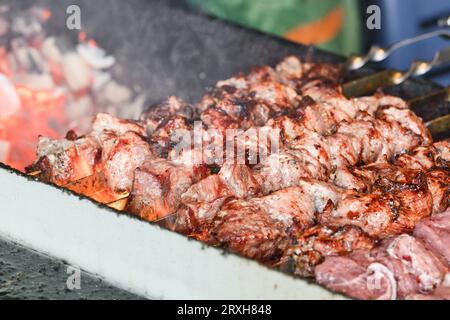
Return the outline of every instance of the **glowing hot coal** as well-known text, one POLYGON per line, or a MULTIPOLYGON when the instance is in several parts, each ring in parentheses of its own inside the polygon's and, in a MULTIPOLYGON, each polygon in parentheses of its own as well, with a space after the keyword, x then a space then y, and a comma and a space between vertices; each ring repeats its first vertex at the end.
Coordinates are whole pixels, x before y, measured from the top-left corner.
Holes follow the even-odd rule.
POLYGON ((109 70, 115 66, 115 57, 106 55, 97 42, 89 38, 85 31, 79 31, 78 43, 73 43, 67 38, 61 36, 55 37, 46 33, 46 24, 53 14, 48 9, 33 7, 19 14, 12 14, 7 6, 2 6, 0 13, 0 71, 0 162, 22 171, 36 159, 36 149, 39 135, 61 140, 68 130, 75 130, 80 134, 90 131, 92 118, 97 112, 106 111, 111 114, 131 118, 140 114, 146 98, 114 80, 109 70))

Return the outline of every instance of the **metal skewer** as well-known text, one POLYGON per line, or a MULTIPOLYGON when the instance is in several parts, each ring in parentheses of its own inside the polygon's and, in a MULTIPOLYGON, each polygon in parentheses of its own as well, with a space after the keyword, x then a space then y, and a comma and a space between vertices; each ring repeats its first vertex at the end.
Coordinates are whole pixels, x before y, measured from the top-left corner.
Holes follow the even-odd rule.
POLYGON ((430 132, 434 133, 434 134, 446 132, 446 131, 450 130, 450 114, 448 114, 429 121, 425 123, 426 126, 430 132))
POLYGON ((382 88, 388 86, 401 84, 406 80, 411 77, 424 75, 425 74, 435 67, 446 64, 446 63, 450 62, 450 46, 439 50, 435 55, 431 61, 423 61, 419 60, 412 63, 409 69, 405 72, 393 70, 385 70, 366 77, 361 78, 345 83, 342 86, 343 94, 347 97, 355 97, 368 94, 379 88, 382 88))
POLYGON ((441 18, 437 21, 437 25, 440 27, 450 27, 450 16, 446 16, 441 18))
MULTIPOLYGON (((450 102, 450 86, 432 93, 428 95, 418 97, 407 101, 408 106, 413 110, 416 110, 428 107, 429 105, 437 102, 441 103, 446 102, 450 102)), ((430 132, 434 135, 445 132, 450 130, 450 113, 428 121, 424 124, 430 132)))
POLYGON ((366 55, 351 55, 348 59, 345 64, 346 69, 351 70, 355 70, 359 69, 365 65, 370 61, 375 62, 379 62, 384 60, 396 50, 402 47, 406 46, 425 40, 438 36, 443 36, 450 37, 450 31, 444 29, 440 29, 411 38, 405 39, 401 41, 397 42, 386 48, 379 47, 378 45, 374 45, 371 47, 366 55))
POLYGON ((393 76, 393 81, 396 85, 400 84, 410 77, 420 76, 425 74, 433 68, 440 65, 450 62, 450 46, 440 50, 436 53, 432 60, 428 61, 422 61, 420 60, 413 62, 411 66, 408 71, 399 76, 397 75, 393 76))

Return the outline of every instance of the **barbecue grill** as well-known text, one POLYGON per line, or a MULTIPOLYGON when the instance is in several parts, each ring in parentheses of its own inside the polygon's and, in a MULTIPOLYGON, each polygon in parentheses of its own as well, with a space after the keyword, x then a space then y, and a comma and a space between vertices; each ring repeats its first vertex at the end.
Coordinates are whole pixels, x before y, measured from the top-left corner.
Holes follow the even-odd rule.
MULTIPOLYGON (((253 261, 202 244, 131 216, 124 214, 63 189, 36 181, 2 164, 0 170, 0 197, 4 208, 0 213, 0 235, 45 253, 65 260, 103 278, 113 284, 135 293, 152 298, 279 298, 334 299, 342 297, 306 280, 297 278, 277 270, 270 269, 253 261)), ((114 55, 120 68, 115 76, 131 87, 138 84, 146 94, 148 105, 174 94, 188 101, 197 101, 207 87, 240 71, 245 71, 256 65, 273 65, 284 57, 291 54, 315 61, 341 63, 343 58, 314 48, 300 45, 224 22, 194 11, 178 1, 144 1, 136 0, 124 2, 96 1, 75 1, 80 6, 83 31, 101 44, 106 51, 114 55)), ((24 1, 19 3, 11 2, 12 8, 18 12, 31 5, 50 8, 53 16, 48 25, 48 34, 61 34, 75 38, 78 33, 65 28, 66 9, 73 1, 24 1)), ((385 88, 386 92, 407 99, 424 96, 442 88, 424 79, 409 79, 403 85, 385 88)), ((440 100, 414 111, 426 121, 450 113, 450 103, 440 100)), ((370 66, 347 74, 345 81, 373 73, 377 70, 370 66)), ((446 132, 437 138, 446 137, 446 132)))

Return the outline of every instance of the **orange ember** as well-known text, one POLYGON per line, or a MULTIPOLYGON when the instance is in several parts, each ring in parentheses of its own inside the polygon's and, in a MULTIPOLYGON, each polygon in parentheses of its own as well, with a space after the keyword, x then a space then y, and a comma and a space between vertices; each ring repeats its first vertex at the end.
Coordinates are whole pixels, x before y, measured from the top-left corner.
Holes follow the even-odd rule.
POLYGON ((52 14, 52 12, 51 11, 47 9, 43 9, 41 14, 41 18, 45 21, 49 20, 51 18, 52 14))
POLYGON ((112 191, 108 186, 105 178, 102 172, 97 172, 73 182, 68 183, 64 187, 76 193, 78 193, 90 198, 100 203, 105 204, 109 206, 118 210, 123 210, 127 203, 129 194, 128 192, 118 193, 112 191))
POLYGON ((87 36, 86 33, 87 32, 82 31, 80 32, 79 32, 78 36, 78 40, 79 42, 83 42, 86 41, 87 36))
POLYGON ((55 93, 51 91, 40 91, 32 90, 23 86, 16 86, 16 92, 20 100, 20 109, 12 115, 2 118, 0 114, 0 141, 8 142, 8 150, 3 157, 2 162, 16 169, 23 171, 27 165, 33 162, 36 156, 36 146, 39 135, 43 135, 55 138, 61 138, 67 127, 66 120, 64 114, 64 107, 66 100, 64 95, 55 93))

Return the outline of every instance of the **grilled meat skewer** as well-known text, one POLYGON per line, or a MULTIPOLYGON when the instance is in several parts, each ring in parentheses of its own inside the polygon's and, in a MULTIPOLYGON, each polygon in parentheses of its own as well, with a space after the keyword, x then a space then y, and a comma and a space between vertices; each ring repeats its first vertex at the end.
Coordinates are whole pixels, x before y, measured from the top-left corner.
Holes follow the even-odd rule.
MULTIPOLYGON (((124 120, 100 113, 94 120, 91 133, 81 137, 70 131, 63 141, 40 137, 37 162, 29 168, 30 172, 40 171, 43 179, 62 186, 85 177, 103 176, 107 191, 114 195, 128 195, 125 210, 151 221, 167 217, 166 226, 211 244, 223 246, 235 252, 271 265, 293 262, 295 274, 306 276, 316 275, 320 281, 330 287, 334 286, 318 276, 330 260, 346 255, 351 259, 343 262, 360 266, 354 273, 370 279, 373 273, 379 278, 391 281, 381 292, 365 292, 361 296, 374 297, 411 296, 431 291, 441 283, 440 265, 428 272, 433 279, 414 286, 409 282, 420 270, 404 271, 402 262, 386 253, 386 247, 395 247, 394 242, 422 252, 420 245, 402 235, 411 232, 419 221, 445 210, 449 205, 450 164, 450 146, 448 142, 432 143, 430 135, 421 120, 410 111, 403 100, 380 93, 367 97, 346 99, 337 81, 339 70, 332 65, 324 64, 302 63, 295 57, 288 57, 274 68, 264 67, 219 82, 198 104, 190 105, 173 96, 145 112, 138 121, 124 120), (200 129, 200 142, 208 147, 199 150, 192 145, 179 152, 174 136, 182 132, 192 139, 196 129, 200 129), (243 160, 225 147, 228 140, 224 137, 231 130, 242 130, 232 140, 242 144, 243 160), (392 273, 414 289, 402 288, 399 292, 392 287, 392 273), (275 139, 264 141, 259 138, 271 130, 281 134, 275 139), (356 252, 376 252, 376 260, 365 260, 356 252), (222 156, 226 162, 215 162, 222 156)), ((429 258, 430 265, 437 266, 433 259, 429 258)))

